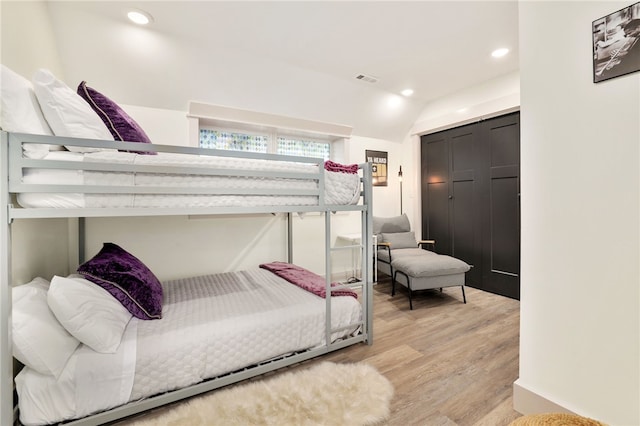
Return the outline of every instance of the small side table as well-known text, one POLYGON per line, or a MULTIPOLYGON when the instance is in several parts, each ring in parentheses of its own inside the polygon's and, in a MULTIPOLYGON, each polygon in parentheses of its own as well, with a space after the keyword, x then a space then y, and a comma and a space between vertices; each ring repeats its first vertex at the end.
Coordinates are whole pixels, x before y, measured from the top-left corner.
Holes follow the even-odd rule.
MULTIPOLYGON (((361 245, 362 238, 361 237, 361 233, 354 233, 350 234, 341 234, 336 237, 345 241, 351 245, 361 245)), ((373 234, 372 237, 372 241, 374 257, 374 262, 373 281, 377 283, 377 235, 373 234)), ((353 267, 354 273, 357 279, 357 272, 359 271, 360 255, 361 251, 359 251, 357 255, 353 257, 353 267)))

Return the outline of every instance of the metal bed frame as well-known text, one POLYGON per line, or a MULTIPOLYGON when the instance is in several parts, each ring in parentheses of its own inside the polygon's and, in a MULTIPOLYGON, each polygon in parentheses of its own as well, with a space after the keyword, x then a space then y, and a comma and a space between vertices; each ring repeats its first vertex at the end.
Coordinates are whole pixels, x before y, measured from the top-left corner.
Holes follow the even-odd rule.
POLYGON ((325 217, 325 270, 327 295, 331 288, 331 251, 361 249, 362 281, 350 286, 361 287, 363 315, 360 334, 331 343, 331 318, 331 297, 326 297, 326 311, 325 342, 323 346, 289 355, 184 388, 126 404, 122 406, 69 422, 74 425, 99 425, 250 378, 271 371, 310 359, 358 343, 373 344, 372 256, 370 252, 372 245, 372 217, 371 206, 372 196, 371 167, 369 163, 359 164, 361 187, 361 202, 356 205, 325 205, 324 200, 324 174, 323 161, 319 159, 148 144, 144 144, 144 151, 150 151, 208 156, 233 157, 311 163, 318 164, 318 173, 267 172, 193 168, 173 166, 149 166, 26 159, 22 153, 24 143, 77 146, 135 151, 142 149, 139 143, 104 141, 1 132, 0 133, 0 199, 1 203, 0 251, 0 425, 11 425, 17 420, 17 408, 15 395, 11 332, 11 225, 15 219, 48 218, 79 218, 79 243, 80 261, 84 258, 84 218, 97 217, 239 214, 252 213, 288 213, 288 262, 292 260, 292 213, 319 212, 325 217), (71 170, 102 170, 125 172, 201 174, 224 176, 255 176, 277 178, 304 178, 317 180, 319 188, 312 190, 283 189, 279 190, 237 190, 202 188, 183 188, 116 186, 60 185, 26 184, 22 182, 22 175, 25 168, 51 168, 71 170), (318 205, 300 206, 152 208, 21 208, 15 204, 14 195, 27 192, 90 193, 198 194, 289 195, 312 195, 318 197, 318 205), (358 245, 331 247, 331 213, 338 211, 360 211, 362 240, 358 245))

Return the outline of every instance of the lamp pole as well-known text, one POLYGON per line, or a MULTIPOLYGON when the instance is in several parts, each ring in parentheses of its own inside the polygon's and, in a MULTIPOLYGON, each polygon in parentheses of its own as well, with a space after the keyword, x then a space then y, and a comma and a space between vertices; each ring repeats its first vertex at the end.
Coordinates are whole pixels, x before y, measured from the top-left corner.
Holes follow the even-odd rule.
POLYGON ((403 176, 402 167, 400 164, 398 175, 400 187, 400 213, 402 216, 403 212, 403 208, 402 195, 403 197, 402 190, 402 186, 403 176))

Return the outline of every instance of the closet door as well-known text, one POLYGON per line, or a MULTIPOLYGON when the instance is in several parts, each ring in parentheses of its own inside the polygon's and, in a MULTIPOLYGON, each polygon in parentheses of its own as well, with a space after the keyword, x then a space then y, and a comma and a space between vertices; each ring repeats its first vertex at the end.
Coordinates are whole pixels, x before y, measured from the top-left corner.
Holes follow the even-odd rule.
POLYGON ((420 137, 421 138, 422 182, 422 203, 423 239, 436 239, 436 252, 461 259, 473 266, 466 276, 467 285, 513 298, 519 299, 520 289, 520 179, 520 149, 519 112, 420 137))
POLYGON ((480 154, 480 144, 477 125, 468 125, 449 131, 450 163, 450 176, 449 213, 451 250, 448 254, 464 261, 473 267, 466 275, 467 284, 474 287, 482 288, 481 261, 481 217, 478 213, 480 209, 480 201, 479 182, 480 174, 478 158, 480 154))
POLYGON ((520 135, 519 112, 483 122, 481 133, 485 152, 487 187, 483 188, 485 211, 485 219, 483 225, 483 263, 482 268, 484 288, 489 291, 518 299, 520 295, 520 135))
POLYGON ((439 253, 453 256, 462 260, 474 267, 467 274, 467 282, 470 286, 479 287, 481 278, 480 259, 481 246, 480 217, 478 213, 479 193, 477 189, 477 181, 479 174, 476 168, 479 146, 477 139, 477 127, 473 125, 421 137, 423 196, 422 200, 423 238, 436 240, 435 250, 439 253))
POLYGON ((422 172, 422 238, 435 240, 436 244, 435 248, 438 253, 451 254, 451 244, 449 202, 449 149, 448 140, 444 132, 423 137, 421 148, 422 172))

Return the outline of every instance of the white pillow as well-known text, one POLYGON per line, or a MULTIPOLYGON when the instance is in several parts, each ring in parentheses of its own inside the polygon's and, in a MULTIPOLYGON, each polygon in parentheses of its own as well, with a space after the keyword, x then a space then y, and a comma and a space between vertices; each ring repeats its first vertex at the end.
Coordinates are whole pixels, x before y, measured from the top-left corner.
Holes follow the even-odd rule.
POLYGON ((54 276, 51 282, 48 294, 48 305, 58 320, 69 333, 95 351, 102 353, 115 353, 120 343, 126 327, 132 315, 123 305, 106 290, 78 275, 72 275, 66 278, 54 276))
POLYGON ((57 320, 47 305, 47 291, 50 283, 42 278, 36 278, 29 283, 12 288, 12 328, 13 356, 25 365, 42 374, 59 377, 69 359, 80 342, 66 331, 57 320))
MULTIPOLYGON (((30 81, 16 73, 4 65, 0 65, 0 126, 4 131, 34 134, 53 135, 51 130, 45 119, 30 81)), ((24 144, 25 157, 39 159, 43 158, 49 152, 49 144, 24 144)))
MULTIPOLYGON (((33 75, 33 83, 35 92, 45 118, 56 136, 108 140, 115 140, 100 118, 80 96, 63 82, 59 80, 48 70, 40 69, 33 75)), ((101 149, 77 147, 68 145, 67 149, 76 152, 87 152, 98 151, 101 149)))

